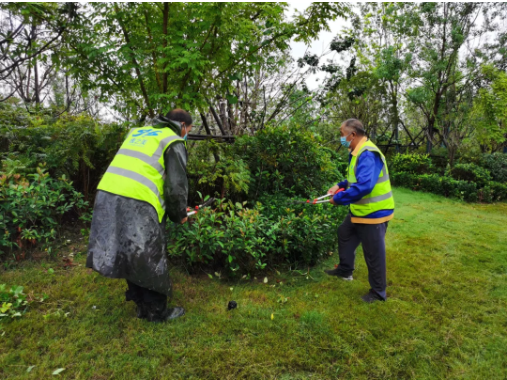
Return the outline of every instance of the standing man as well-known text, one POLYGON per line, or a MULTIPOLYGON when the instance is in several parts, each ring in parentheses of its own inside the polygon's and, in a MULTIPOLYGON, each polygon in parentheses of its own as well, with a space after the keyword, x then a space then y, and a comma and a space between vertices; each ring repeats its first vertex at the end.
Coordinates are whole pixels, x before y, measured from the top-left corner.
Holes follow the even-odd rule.
POLYGON ((127 283, 126 300, 137 303, 137 317, 153 322, 161 322, 184 315, 184 309, 180 307, 167 308, 167 298, 172 296, 172 286, 168 271, 165 236, 165 221, 166 215, 173 223, 185 223, 187 219, 187 207, 188 185, 186 170, 187 159, 186 138, 192 127, 192 119, 189 113, 181 109, 174 109, 164 117, 159 115, 152 126, 132 129, 111 163, 99 184, 95 201, 86 266, 95 270, 104 276, 112 278, 125 278, 127 283))
POLYGON ((348 171, 346 180, 331 188, 329 192, 334 194, 340 188, 347 190, 335 194, 330 203, 336 205, 350 205, 350 212, 338 229, 339 249, 339 264, 336 269, 324 271, 329 275, 333 275, 349 281, 353 279, 352 274, 354 270, 355 250, 362 243, 365 259, 368 269, 368 277, 371 288, 367 294, 362 297, 363 301, 369 303, 386 300, 386 265, 385 236, 389 220, 394 217, 394 201, 391 188, 386 160, 378 147, 369 140, 361 122, 356 119, 348 119, 340 126, 341 144, 350 150, 348 171))

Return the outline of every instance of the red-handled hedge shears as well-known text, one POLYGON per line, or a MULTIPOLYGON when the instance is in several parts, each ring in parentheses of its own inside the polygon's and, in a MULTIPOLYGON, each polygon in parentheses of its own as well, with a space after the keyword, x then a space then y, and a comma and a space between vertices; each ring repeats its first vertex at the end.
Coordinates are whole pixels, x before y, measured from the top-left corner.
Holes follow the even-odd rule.
POLYGON ((200 209, 209 205, 215 201, 215 198, 211 198, 202 204, 197 206, 193 209, 189 207, 187 207, 187 217, 191 216, 197 213, 199 210, 200 209))

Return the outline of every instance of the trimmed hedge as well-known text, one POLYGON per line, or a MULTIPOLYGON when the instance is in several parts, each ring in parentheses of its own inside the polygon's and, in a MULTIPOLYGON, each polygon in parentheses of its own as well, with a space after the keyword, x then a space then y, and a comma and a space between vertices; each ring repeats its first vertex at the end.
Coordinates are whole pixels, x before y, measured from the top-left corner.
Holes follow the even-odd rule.
POLYGON ((405 172, 390 174, 392 185, 410 188, 410 189, 429 192, 447 197, 452 197, 461 199, 468 202, 475 202, 480 201, 489 203, 499 201, 503 201, 507 200, 507 185, 493 181, 489 181, 486 186, 479 188, 476 183, 437 175, 438 174, 423 174, 419 175, 405 172))
POLYGON ((389 168, 390 172, 400 173, 405 172, 415 174, 423 174, 432 172, 433 167, 432 160, 426 153, 425 155, 419 154, 397 154, 391 157, 389 164, 389 168))
POLYGON ((454 166, 450 171, 451 177, 458 180, 462 180, 476 183, 479 187, 483 187, 492 180, 490 171, 484 168, 479 166, 472 163, 463 164, 459 163, 454 166))
POLYGON ((507 154, 497 152, 492 154, 483 154, 480 161, 479 165, 484 168, 488 170, 491 174, 493 180, 497 182, 503 183, 507 183, 507 154))
POLYGON ((213 268, 218 271, 223 270, 222 275, 233 277, 244 274, 251 274, 261 271, 267 267, 271 269, 283 266, 305 267, 315 264, 336 248, 337 238, 336 230, 347 213, 347 207, 334 207, 329 204, 309 205, 291 203, 293 199, 278 195, 271 198, 264 198, 262 203, 258 202, 250 208, 244 208, 247 202, 234 204, 230 201, 220 200, 211 207, 204 208, 185 225, 168 225, 168 252, 170 257, 183 259, 194 273, 203 268, 213 268))

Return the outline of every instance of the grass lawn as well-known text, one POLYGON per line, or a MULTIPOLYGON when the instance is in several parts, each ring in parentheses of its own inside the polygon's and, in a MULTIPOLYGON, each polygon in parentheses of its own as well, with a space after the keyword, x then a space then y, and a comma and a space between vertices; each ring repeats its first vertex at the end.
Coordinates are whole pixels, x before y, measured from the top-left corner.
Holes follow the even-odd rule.
POLYGON ((326 276, 322 269, 332 267, 338 260, 336 253, 318 267, 311 268, 309 278, 293 271, 268 277, 268 282, 243 280, 227 283, 205 276, 191 277, 176 269, 172 271, 175 288, 175 304, 185 306, 188 315, 167 324, 152 324, 135 318, 135 304, 124 302, 125 281, 107 279, 86 269, 84 253, 75 260, 80 266, 69 269, 58 268, 51 262, 25 263, 15 270, 0 272, 0 283, 25 286, 25 293, 46 294, 50 297, 43 303, 34 303, 30 311, 19 320, 4 323, 0 339, 0 378, 44 379, 58 377, 69 379, 236 379, 352 379, 507 379, 507 204, 486 205, 470 204, 398 188, 394 190, 397 207, 395 218, 390 224, 387 235, 388 273, 388 302, 364 305, 359 297, 368 290, 367 273, 363 257, 359 251, 353 283, 326 276), (230 312, 225 309, 229 300, 237 300, 238 308, 230 312), (66 368, 59 376, 51 376, 57 368, 66 368), (46 271, 50 266, 56 267, 52 275, 46 271))

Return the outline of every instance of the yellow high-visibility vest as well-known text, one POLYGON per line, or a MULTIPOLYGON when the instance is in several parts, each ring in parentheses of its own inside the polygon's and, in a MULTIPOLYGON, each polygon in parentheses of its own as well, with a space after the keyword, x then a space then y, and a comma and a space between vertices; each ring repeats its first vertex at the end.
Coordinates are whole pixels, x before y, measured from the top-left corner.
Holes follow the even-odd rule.
POLYGON ((161 223, 165 213, 165 205, 163 188, 165 176, 165 169, 164 154, 167 148, 176 141, 185 141, 169 128, 140 127, 132 129, 111 163, 99 184, 97 189, 149 203, 156 209, 160 221, 161 223))
POLYGON ((382 170, 371 193, 366 195, 360 200, 350 205, 350 210, 353 216, 363 218, 372 213, 377 211, 394 209, 394 200, 391 188, 386 160, 384 156, 375 144, 368 140, 361 146, 360 146, 358 154, 352 157, 349 164, 347 180, 349 186, 352 184, 357 182, 356 176, 357 162, 361 154, 366 151, 375 152, 379 154, 383 162, 382 170))

